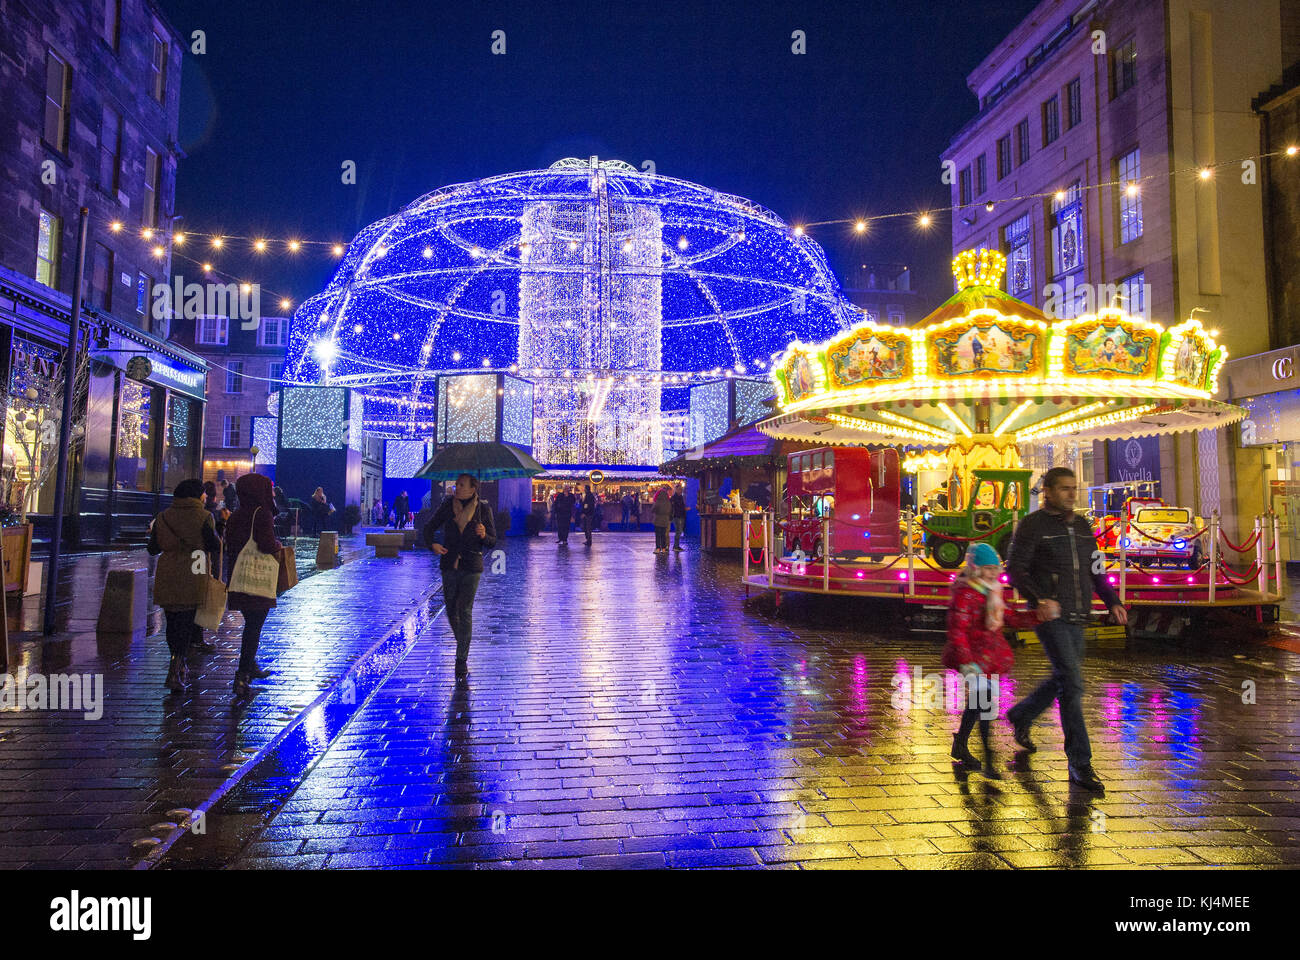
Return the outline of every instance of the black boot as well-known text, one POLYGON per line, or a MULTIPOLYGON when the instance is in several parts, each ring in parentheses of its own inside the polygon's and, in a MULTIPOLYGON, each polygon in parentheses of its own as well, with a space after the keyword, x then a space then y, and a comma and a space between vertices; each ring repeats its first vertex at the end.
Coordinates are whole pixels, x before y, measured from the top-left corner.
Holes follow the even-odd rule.
POLYGON ((251 695, 250 678, 247 672, 241 670, 236 673, 232 686, 234 694, 236 698, 243 698, 251 695))
POLYGON ((953 746, 950 755, 961 769, 977 772, 981 770, 981 762, 969 752, 967 740, 959 733, 954 735, 953 746))
POLYGON ((1001 779, 1002 775, 997 768, 995 754, 990 744, 991 729, 991 721, 984 719, 980 719, 980 730, 983 747, 984 758, 983 775, 989 779, 1001 779))
POLYGON ((184 658, 177 654, 173 654, 170 659, 168 673, 164 683, 172 693, 182 693, 188 678, 188 673, 184 658))

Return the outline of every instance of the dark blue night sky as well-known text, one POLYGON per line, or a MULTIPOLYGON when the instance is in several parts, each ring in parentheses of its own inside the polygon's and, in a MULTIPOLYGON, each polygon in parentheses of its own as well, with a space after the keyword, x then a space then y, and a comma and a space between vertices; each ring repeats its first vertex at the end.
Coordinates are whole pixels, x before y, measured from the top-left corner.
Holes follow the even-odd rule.
MULTIPOLYGON (((651 159, 660 173, 748 197, 794 223, 948 205, 938 160, 949 139, 976 111, 964 77, 1035 5, 1034 0, 965 4, 920 1, 835 3, 443 3, 280 0, 272 3, 159 0, 180 33, 205 30, 207 53, 186 58, 182 85, 181 162, 176 206, 185 230, 346 241, 365 226, 438 186, 594 154, 640 165, 651 159), (806 31, 807 55, 791 54, 791 32, 806 31), (342 185, 340 164, 356 161, 357 185, 342 185), (506 31, 507 54, 491 54, 492 31, 506 31)), ((865 240, 839 225, 813 230, 840 276, 852 258, 910 263, 931 304, 950 292, 948 218, 943 215, 926 235, 904 221, 874 226, 865 240)), ((217 257, 218 267, 301 301, 322 288, 335 263, 322 253, 247 257, 229 249, 217 257)))

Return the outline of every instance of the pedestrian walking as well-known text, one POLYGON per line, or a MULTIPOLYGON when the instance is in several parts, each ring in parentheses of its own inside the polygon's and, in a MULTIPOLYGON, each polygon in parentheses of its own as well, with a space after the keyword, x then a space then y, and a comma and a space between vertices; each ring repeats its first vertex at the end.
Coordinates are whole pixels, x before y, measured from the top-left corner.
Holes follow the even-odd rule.
POLYGON ((385 522, 387 514, 387 509, 382 499, 377 499, 372 509, 372 524, 382 526, 386 525, 385 522))
POLYGON ((624 530, 628 529, 629 521, 631 514, 631 510, 632 498, 630 493, 625 493, 621 499, 622 526, 624 530))
POLYGON ((1074 510, 1078 487, 1074 472, 1065 467, 1052 467, 1042 476, 1043 507, 1027 516, 1017 527, 1009 553, 1008 566, 1011 583, 1038 614, 1037 636, 1052 665, 1052 675, 1005 714, 1018 744, 1030 753, 1036 749, 1030 735, 1033 722, 1054 700, 1058 700, 1070 781, 1094 792, 1104 793, 1104 786, 1091 764, 1091 749, 1083 712, 1085 628, 1091 617, 1093 592, 1101 597, 1117 624, 1127 624, 1127 612, 1107 580, 1090 524, 1074 510))
POLYGON ((404 529, 409 518, 410 508, 410 501, 407 491, 403 491, 394 499, 394 509, 396 528, 399 530, 404 529))
POLYGON ((1014 654, 1003 633, 1004 627, 1029 628, 1039 623, 1036 613, 1007 609, 1003 595, 1001 560, 993 547, 986 543, 977 543, 968 548, 965 565, 952 585, 947 618, 947 641, 941 659, 944 665, 960 673, 967 693, 967 704, 954 737, 951 758, 967 771, 982 771, 990 779, 1001 779, 991 744, 991 722, 998 712, 997 699, 1001 678, 1014 664, 1014 654), (983 766, 969 751, 968 738, 978 719, 984 759, 983 766))
POLYGON ((226 483, 224 486, 222 496, 224 506, 228 511, 232 512, 238 508, 238 502, 237 489, 234 483, 226 483))
POLYGON ((203 504, 213 518, 216 533, 219 539, 224 539, 225 524, 229 516, 229 511, 225 509, 218 497, 217 485, 212 481, 208 481, 203 484, 203 504))
POLYGON ((655 554, 664 554, 668 553, 668 530, 672 513, 672 507, 671 498, 666 488, 660 488, 655 495, 653 505, 653 522, 655 534, 655 554))
POLYGON ((592 546, 592 530, 596 520, 597 504, 589 483, 585 488, 585 493, 583 497, 581 506, 582 514, 582 527, 585 537, 585 545, 592 546))
POLYGON ((570 531, 574 511, 575 497, 567 485, 556 496, 554 506, 553 515, 557 533, 557 544, 566 544, 570 531))
POLYGON ((491 508, 479 499, 477 478, 463 473, 457 480, 454 494, 443 501, 422 531, 425 541, 438 556, 447 616, 456 640, 456 675, 459 680, 468 674, 467 659, 472 635, 472 608, 484 567, 483 551, 496 545, 496 535, 491 508))
POLYGON ((174 693, 181 693, 190 680, 186 657, 192 649, 213 649, 203 641, 202 629, 195 623, 195 614, 204 601, 209 572, 221 545, 217 536, 213 514, 205 507, 203 499, 204 489, 200 481, 192 479, 180 482, 174 490, 172 505, 155 517, 146 551, 151 555, 159 557, 155 570, 152 601, 164 610, 167 642, 171 654, 165 684, 174 693), (204 559, 201 564, 196 564, 196 554, 204 559))
POLYGON ((680 484, 675 490, 671 498, 672 511, 671 515, 674 529, 674 537, 673 550, 678 551, 682 550, 680 543, 686 519, 687 508, 682 488, 680 484))
MULTIPOLYGON (((251 539, 260 553, 274 555, 282 548, 274 533, 274 519, 276 511, 270 478, 259 474, 247 474, 238 478, 236 484, 240 505, 227 522, 227 538, 225 543, 224 578, 228 583, 240 553, 251 539)), ((233 685, 237 696, 248 695, 251 681, 267 677, 270 672, 261 668, 256 659, 262 631, 270 612, 276 605, 276 599, 231 590, 228 594, 228 608, 242 612, 244 622, 241 643, 241 654, 233 685)))

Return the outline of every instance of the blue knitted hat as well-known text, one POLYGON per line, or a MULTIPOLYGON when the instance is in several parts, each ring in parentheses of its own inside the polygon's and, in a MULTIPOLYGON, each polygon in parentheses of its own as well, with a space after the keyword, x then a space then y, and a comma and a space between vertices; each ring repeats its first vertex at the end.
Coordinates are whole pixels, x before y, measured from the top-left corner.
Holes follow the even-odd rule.
POLYGON ((1001 560, 996 550, 989 544, 985 542, 980 542, 972 545, 967 552, 967 562, 976 566, 1001 566, 1001 560))

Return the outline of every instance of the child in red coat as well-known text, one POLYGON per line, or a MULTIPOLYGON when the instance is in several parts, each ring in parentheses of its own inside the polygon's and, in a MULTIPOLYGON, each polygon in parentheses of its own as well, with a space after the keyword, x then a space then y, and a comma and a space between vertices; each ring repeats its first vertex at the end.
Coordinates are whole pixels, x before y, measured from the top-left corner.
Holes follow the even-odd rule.
POLYGON ((968 692, 967 705, 954 738, 951 756, 964 770, 982 771, 990 779, 1000 778, 990 744, 991 721, 996 714, 997 678, 1012 666, 1015 658, 1003 632, 1004 627, 1025 628, 1038 624, 1037 614, 1007 610, 1003 597, 1001 560, 992 545, 977 542, 967 551, 966 564, 952 585, 947 622, 948 639, 941 658, 944 665, 961 673, 968 692), (978 719, 985 758, 983 766, 968 750, 968 737, 978 719))

